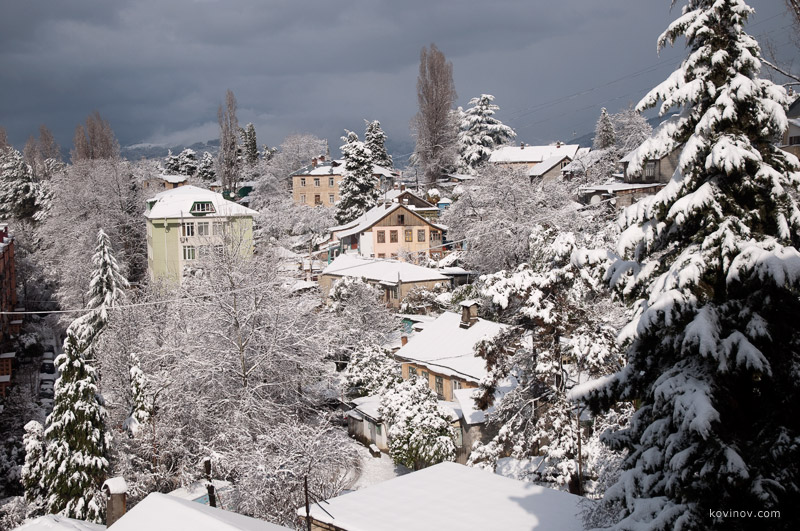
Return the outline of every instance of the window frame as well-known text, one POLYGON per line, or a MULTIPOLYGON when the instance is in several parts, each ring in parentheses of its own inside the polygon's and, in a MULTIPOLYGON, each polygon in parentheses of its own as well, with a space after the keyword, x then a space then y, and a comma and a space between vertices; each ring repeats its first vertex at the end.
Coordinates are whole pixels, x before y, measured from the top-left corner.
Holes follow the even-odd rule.
POLYGON ((335 194, 331 193, 329 195, 329 204, 334 204, 335 202, 335 194))
POLYGON ((335 186, 335 181, 333 177, 330 177, 329 180, 329 186, 331 187, 335 186))
POLYGON ((417 232, 417 242, 424 242, 426 241, 425 230, 426 229, 418 229, 417 232))
POLYGON ((404 229, 404 242, 409 243, 413 243, 413 229, 404 229))
POLYGON ((399 243, 399 231, 397 230, 391 230, 389 231, 390 239, 390 243, 399 243))
POLYGON ((386 243, 386 231, 384 230, 377 230, 376 233, 377 243, 386 243))
POLYGON ((321 186, 320 182, 321 184, 320 178, 314 178, 314 187, 319 187, 321 186))
POLYGON ((197 259, 196 247, 193 245, 182 245, 183 257, 183 261, 193 261, 197 259))
POLYGON ((187 237, 191 237, 195 236, 195 222, 181 222, 181 236, 185 238, 187 237))
POLYGON ((435 378, 435 390, 437 397, 441 400, 445 400, 444 389, 444 382, 442 376, 436 375, 435 378))
POLYGON ((300 186, 306 187, 306 179, 305 177, 301 177, 300 180, 300 186))
POLYGON ((197 236, 202 237, 206 237, 210 236, 210 225, 208 221, 204 222, 197 222, 196 232, 197 236))

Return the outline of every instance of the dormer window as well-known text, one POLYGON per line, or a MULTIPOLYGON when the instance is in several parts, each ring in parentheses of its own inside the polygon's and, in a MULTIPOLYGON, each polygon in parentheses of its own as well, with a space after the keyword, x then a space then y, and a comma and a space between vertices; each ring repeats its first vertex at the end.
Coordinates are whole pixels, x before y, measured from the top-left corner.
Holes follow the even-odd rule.
POLYGON ((215 213, 216 211, 212 202, 208 201, 204 201, 202 202, 194 202, 190 210, 190 214, 200 214, 215 213))

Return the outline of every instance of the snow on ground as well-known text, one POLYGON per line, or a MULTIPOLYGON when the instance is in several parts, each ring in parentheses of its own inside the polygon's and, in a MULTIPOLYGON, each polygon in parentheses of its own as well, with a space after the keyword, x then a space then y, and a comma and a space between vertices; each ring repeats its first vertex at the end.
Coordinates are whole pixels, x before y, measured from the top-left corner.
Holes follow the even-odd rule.
POLYGON ((380 458, 376 458, 372 456, 367 448, 355 440, 351 440, 361 459, 362 470, 359 476, 349 488, 352 490, 357 490, 377 484, 402 475, 407 474, 411 470, 401 465, 395 465, 388 454, 382 453, 380 458))

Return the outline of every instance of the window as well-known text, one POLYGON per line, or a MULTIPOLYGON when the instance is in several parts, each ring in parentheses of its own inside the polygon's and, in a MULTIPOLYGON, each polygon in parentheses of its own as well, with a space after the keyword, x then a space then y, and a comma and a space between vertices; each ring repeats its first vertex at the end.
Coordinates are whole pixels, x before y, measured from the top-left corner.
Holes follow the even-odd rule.
POLYGON ((332 204, 335 202, 335 198, 334 194, 329 194, 329 203, 332 204))
POLYGON ((329 187, 333 187, 335 184, 334 178, 332 177, 330 177, 329 180, 329 187))
POLYGON ((438 240, 441 238, 441 233, 438 231, 433 231, 433 229, 430 233, 430 237, 431 241, 438 240))
POLYGON ((195 226, 193 222, 183 222, 182 225, 182 230, 181 235, 184 237, 191 237, 195 235, 195 226))
POLYGON ((789 144, 790 146, 795 145, 799 145, 800 143, 800 136, 793 136, 789 137, 789 144))
POLYGON ((398 243, 398 231, 396 230, 390 230, 390 243, 398 243))
POLYGON ((445 399, 444 398, 443 377, 439 376, 435 376, 435 388, 437 395, 437 397, 441 400, 445 399))
POLYGON ((397 286, 393 286, 391 287, 387 287, 386 289, 387 299, 397 299, 398 297, 398 290, 397 286))
POLYGON ((197 225, 197 235, 200 236, 209 236, 209 222, 198 222, 197 225))
POLYGON ((423 228, 422 230, 418 230, 417 237, 417 241, 420 242, 425 242, 425 231, 423 228))
POLYGON ((647 178, 651 178, 655 177, 655 161, 648 161, 647 163, 646 161, 645 172, 645 177, 647 178))
POLYGON ((305 194, 301 194, 300 197, 300 202, 303 204, 307 203, 306 202, 306 198, 305 194))
POLYGON ((421 376, 425 381, 429 381, 429 374, 427 371, 423 370, 421 372, 421 376))
POLYGON ((409 378, 418 376, 418 373, 416 368, 412 366, 409 365, 408 368, 408 372, 409 378))
POLYGON ((378 230, 377 233, 377 243, 385 243, 385 231, 383 230, 378 230))
POLYGON ((404 234, 405 243, 406 242, 413 242, 413 230, 411 229, 405 229, 404 234))
POLYGON ((195 202, 190 209, 190 213, 194 214, 197 213, 214 213, 215 209, 212 202, 195 202))
POLYGON ((404 214, 398 214, 397 219, 398 217, 398 225, 404 225, 404 214))
POLYGON ((300 186, 306 186, 306 179, 304 178, 300 178, 300 186))
POLYGON ((382 436, 382 424, 376 424, 376 432, 377 436, 382 436))
POLYGON ((321 195, 317 194, 315 194, 314 199, 314 204, 317 205, 321 205, 322 203, 321 199, 321 195))
POLYGON ((451 383, 453 391, 463 388, 462 383, 458 380, 453 379, 452 381, 451 379, 451 383))
POLYGON ((316 187, 320 187, 320 179, 318 178, 314 178, 314 186, 316 187))
POLYGON ((379 253, 378 256, 378 258, 385 258, 385 253, 379 253))
POLYGON ((223 223, 221 222, 213 222, 212 225, 212 232, 214 236, 221 236, 223 233, 223 223))
POLYGON ((183 246, 183 259, 186 260, 195 260, 196 256, 196 250, 194 246, 183 246))
POLYGON ((463 447, 463 435, 460 426, 453 426, 455 435, 455 440, 454 442, 456 447, 459 448, 463 447))
POLYGON ((392 259, 396 259, 398 258, 398 254, 396 253, 392 253, 390 257, 392 259))

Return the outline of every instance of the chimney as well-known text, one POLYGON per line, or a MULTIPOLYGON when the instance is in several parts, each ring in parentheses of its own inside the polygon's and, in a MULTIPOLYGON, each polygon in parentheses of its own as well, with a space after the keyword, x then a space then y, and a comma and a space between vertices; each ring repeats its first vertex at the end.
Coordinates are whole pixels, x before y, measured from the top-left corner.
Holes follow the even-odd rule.
POLYGON ((106 520, 106 527, 110 527, 126 513, 126 508, 127 486, 123 477, 115 477, 107 480, 103 483, 102 490, 107 497, 106 520))
POLYGON ((319 155, 319 162, 325 162, 326 158, 325 155, 321 155, 320 157, 319 155))
POLYGON ((313 168, 316 168, 318 161, 319 160, 315 157, 313 158, 312 159, 312 163, 311 163, 313 168))
POLYGON ((215 488, 213 482, 211 478, 211 459, 207 456, 203 461, 205 476, 206 474, 206 485, 209 502, 210 507, 217 507, 216 501, 215 488))
POLYGON ((476 323, 478 319, 477 315, 478 301, 474 300, 467 300, 460 303, 462 309, 461 320, 459 326, 464 329, 469 328, 476 323))
POLYGON ((407 344, 408 340, 408 336, 406 335, 402 335, 401 338, 401 346, 405 346, 407 344))
POLYGON ((403 184, 400 184, 400 190, 403 191, 407 188, 406 187, 405 183, 401 183, 403 184))

